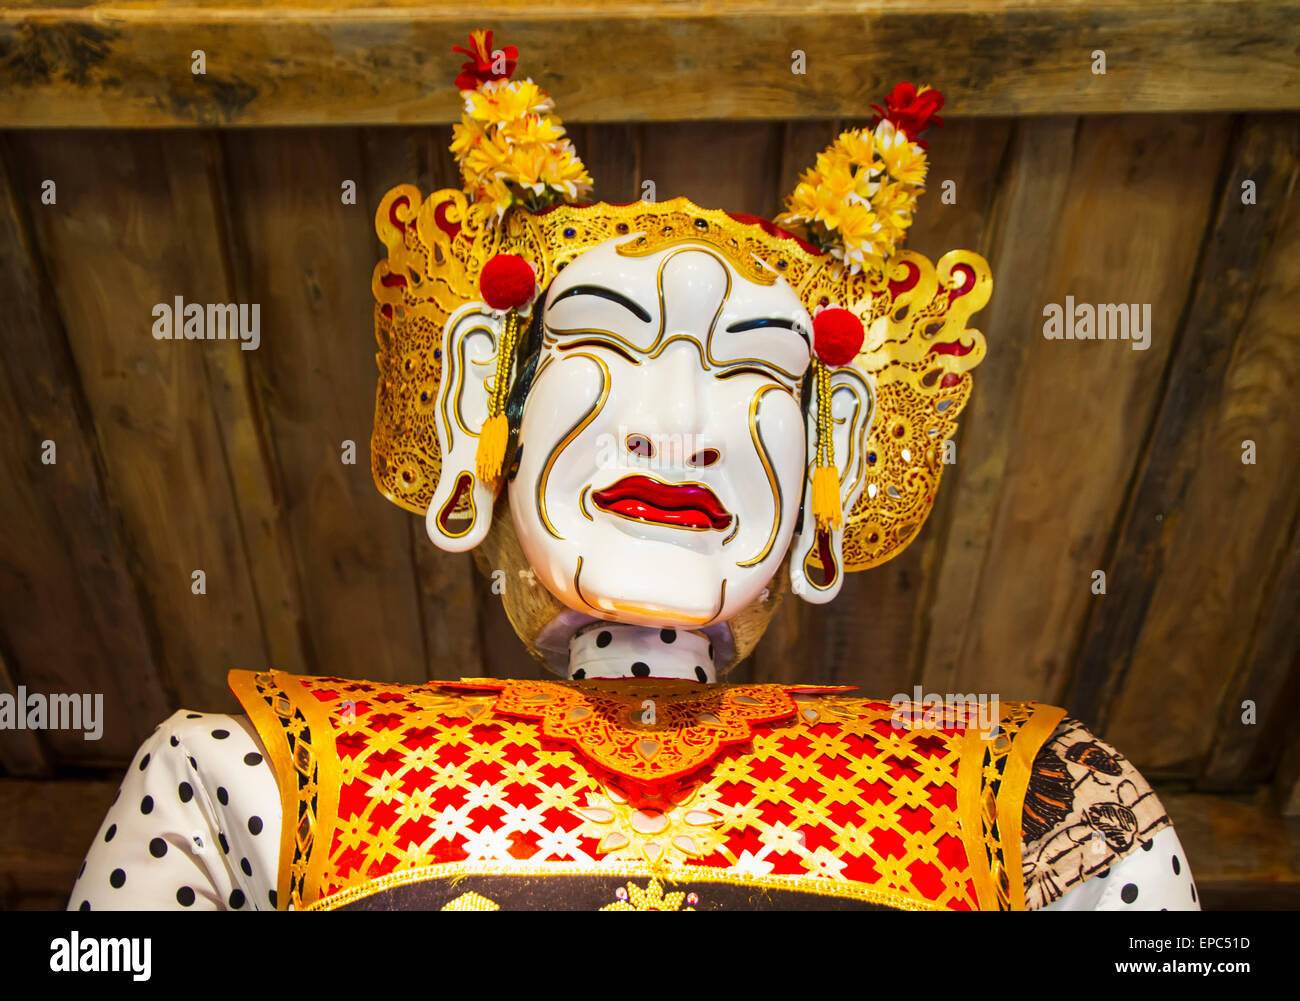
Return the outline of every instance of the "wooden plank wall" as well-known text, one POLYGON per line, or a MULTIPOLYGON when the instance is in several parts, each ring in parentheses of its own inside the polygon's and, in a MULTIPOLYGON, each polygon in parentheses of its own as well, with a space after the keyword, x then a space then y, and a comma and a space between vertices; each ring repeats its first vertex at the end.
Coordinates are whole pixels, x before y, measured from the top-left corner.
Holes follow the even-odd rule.
MULTIPOLYGON (((0 136, 0 468, 0 686, 105 694, 106 735, 92 744, 73 734, 0 731, 0 764, 10 776, 40 776, 83 765, 116 768, 173 708, 235 709, 223 678, 235 666, 411 681, 536 672, 469 558, 436 552, 416 518, 385 502, 372 487, 367 453, 375 383, 369 279, 378 251, 372 210, 390 185, 411 180, 427 191, 456 181, 443 126, 207 132, 13 132, 0 136), (154 303, 260 302, 262 347, 245 353, 232 343, 170 343, 150 337, 154 303), (193 570, 206 571, 207 594, 191 593, 193 570), (44 440, 57 444, 55 465, 39 461, 44 440), (56 204, 41 203, 43 181, 56 182, 56 204), (356 465, 340 461, 346 440, 357 443, 356 465), (357 182, 355 206, 339 197, 346 180, 357 182)), ((738 679, 850 683, 883 697, 921 683, 930 692, 980 691, 1066 703, 1152 775, 1241 791, 1272 777, 1294 729, 1286 720, 1300 683, 1300 636, 1293 621, 1300 591, 1300 341, 1294 305, 1300 288, 1300 114, 955 119, 932 139, 933 173, 909 245, 934 257, 958 245, 985 253, 997 276, 992 302, 975 320, 990 344, 934 514, 914 546, 884 568, 850 576, 838 601, 821 608, 789 600, 738 679), (1118 342, 1055 342, 1041 336, 1043 304, 1150 302, 1154 327, 1149 351, 1118 342), (955 204, 940 202, 941 181, 956 182, 955 204), (1092 593, 1093 571, 1106 571, 1106 595, 1092 593), (1256 443, 1256 464, 1240 461, 1245 439, 1256 443), (1242 182, 1255 182, 1255 204, 1242 205, 1242 182), (1256 704, 1257 722, 1242 723, 1243 701, 1256 704)), ((682 194, 734 210, 771 216, 801 170, 846 121, 581 124, 571 130, 607 201, 634 200, 651 179, 660 199, 682 194)))

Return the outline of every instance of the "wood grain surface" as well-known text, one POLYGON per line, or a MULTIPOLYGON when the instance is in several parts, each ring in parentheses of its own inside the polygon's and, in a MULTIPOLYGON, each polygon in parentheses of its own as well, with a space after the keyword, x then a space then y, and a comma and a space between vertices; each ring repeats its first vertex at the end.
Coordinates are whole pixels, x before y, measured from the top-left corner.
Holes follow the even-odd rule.
POLYGON ((947 92, 951 105, 972 116, 1300 108, 1300 63, 1296 59, 1300 6, 1293 0, 1038 3, 1031 0, 908 0, 838 0, 794 7, 779 0, 646 3, 574 0, 544 6, 512 0, 484 9, 466 0, 433 6, 418 0, 380 6, 367 2, 228 2, 98 3, 10 0, 0 12, 0 127, 382 124, 445 123, 458 116, 459 101, 453 82, 461 58, 449 50, 475 28, 494 27, 498 43, 521 48, 521 73, 542 81, 572 121, 624 121, 862 117, 899 78, 929 82, 947 92), (1094 52, 1105 52, 1105 74, 1094 73, 1094 52), (204 52, 205 73, 193 73, 194 52, 204 52), (795 50, 804 54, 803 72, 795 72, 795 50))

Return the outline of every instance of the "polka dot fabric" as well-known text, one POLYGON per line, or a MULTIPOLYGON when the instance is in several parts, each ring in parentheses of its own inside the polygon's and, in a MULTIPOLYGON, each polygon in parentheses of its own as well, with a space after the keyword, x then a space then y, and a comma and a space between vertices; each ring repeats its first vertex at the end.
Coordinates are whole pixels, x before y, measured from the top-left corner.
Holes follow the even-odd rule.
POLYGON ((258 736, 246 717, 180 711, 163 723, 139 750, 90 849, 69 900, 69 910, 274 910, 281 807, 275 779, 258 736))
POLYGON ((678 678, 704 683, 717 681, 713 644, 705 633, 681 629, 652 629, 624 624, 599 622, 583 627, 571 638, 568 677, 572 680, 639 677, 678 678))
POLYGON ((1196 911, 1201 909, 1195 885, 1185 853, 1173 828, 1164 829, 1125 856, 1103 875, 1099 874, 1069 891, 1060 899, 1040 909, 1046 911, 1090 910, 1103 911, 1196 911))

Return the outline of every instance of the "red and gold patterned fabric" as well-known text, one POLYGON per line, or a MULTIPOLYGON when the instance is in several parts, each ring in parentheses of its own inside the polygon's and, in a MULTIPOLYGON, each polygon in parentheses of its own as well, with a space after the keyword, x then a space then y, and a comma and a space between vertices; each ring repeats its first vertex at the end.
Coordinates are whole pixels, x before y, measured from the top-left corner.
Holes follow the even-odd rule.
POLYGON ((347 907, 478 909, 606 905, 604 909, 704 909, 716 906, 868 906, 904 909, 1024 909, 1020 817, 1034 757, 1065 713, 1032 703, 1001 703, 999 731, 989 740, 973 726, 899 726, 895 706, 833 689, 769 685, 707 685, 675 680, 573 681, 472 681, 414 686, 236 671, 230 684, 259 731, 276 773, 284 805, 278 895, 281 907, 324 909, 347 907))

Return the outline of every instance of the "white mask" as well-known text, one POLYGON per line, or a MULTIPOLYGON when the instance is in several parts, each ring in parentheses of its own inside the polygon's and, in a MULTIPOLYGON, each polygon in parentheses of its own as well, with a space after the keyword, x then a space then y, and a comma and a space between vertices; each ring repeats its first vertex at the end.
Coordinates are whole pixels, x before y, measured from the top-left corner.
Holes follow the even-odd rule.
POLYGON ((766 286, 743 277, 717 250, 704 244, 674 246, 646 256, 619 255, 620 237, 586 251, 556 278, 543 305, 544 344, 522 419, 518 472, 509 488, 509 502, 519 540, 540 581, 567 606, 602 618, 645 625, 701 626, 725 620, 758 597, 786 554, 798 515, 805 462, 805 424, 799 400, 799 381, 808 367, 810 319, 798 297, 781 278, 766 286))

